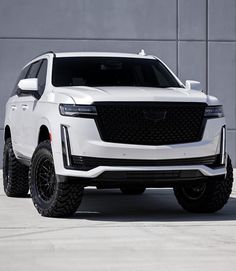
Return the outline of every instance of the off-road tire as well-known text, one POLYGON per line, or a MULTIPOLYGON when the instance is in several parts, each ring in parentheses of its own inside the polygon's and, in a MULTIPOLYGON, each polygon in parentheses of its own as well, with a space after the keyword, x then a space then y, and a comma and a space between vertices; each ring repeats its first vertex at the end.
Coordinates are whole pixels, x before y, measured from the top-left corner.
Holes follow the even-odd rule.
POLYGON ((34 153, 32 159, 29 172, 30 191, 34 205, 38 211, 42 216, 51 217, 65 217, 70 216, 74 214, 78 208, 81 202, 84 188, 80 185, 75 183, 62 182, 58 182, 55 175, 53 159, 50 141, 46 140, 39 144, 34 153), (37 179, 40 163, 45 160, 50 162, 53 168, 53 172, 48 179, 48 183, 52 178, 55 182, 54 185, 54 189, 51 198, 45 200, 39 192, 39 184, 37 179))
POLYGON ((144 193, 146 189, 147 188, 139 187, 141 188, 137 187, 139 188, 122 187, 121 186, 120 191, 123 193, 121 194, 130 195, 139 195, 144 193))
POLYGON ((3 184, 4 190, 7 196, 10 197, 26 197, 28 193, 29 189, 28 173, 29 169, 28 167, 20 163, 17 159, 15 155, 13 150, 11 138, 7 138, 5 142, 3 156, 3 184))
POLYGON ((230 157, 228 155, 227 162, 227 171, 226 176, 218 177, 212 179, 205 183, 205 188, 204 192, 200 198, 196 199, 191 199, 186 196, 186 192, 184 192, 185 186, 180 184, 174 187, 174 192, 177 200, 180 205, 187 211, 195 213, 212 213, 217 211, 223 208, 223 207, 227 202, 230 196, 232 190, 233 180, 233 170, 230 157))

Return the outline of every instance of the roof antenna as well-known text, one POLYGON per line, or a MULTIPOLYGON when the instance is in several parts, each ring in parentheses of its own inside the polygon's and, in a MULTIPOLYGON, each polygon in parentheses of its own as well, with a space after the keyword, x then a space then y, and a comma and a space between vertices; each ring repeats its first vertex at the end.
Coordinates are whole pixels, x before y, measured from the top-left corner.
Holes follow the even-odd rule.
POLYGON ((147 54, 145 53, 144 49, 140 49, 142 50, 139 52, 139 55, 144 56, 147 54))

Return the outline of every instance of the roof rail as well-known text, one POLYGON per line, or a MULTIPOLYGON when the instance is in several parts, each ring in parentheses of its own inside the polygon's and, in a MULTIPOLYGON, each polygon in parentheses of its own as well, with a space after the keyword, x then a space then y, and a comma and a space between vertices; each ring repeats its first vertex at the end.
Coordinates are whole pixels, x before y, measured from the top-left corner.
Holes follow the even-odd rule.
POLYGON ((54 57, 56 57, 55 53, 52 51, 47 51, 43 53, 42 53, 39 55, 33 58, 35 58, 39 57, 45 54, 49 54, 49 53, 53 54, 54 57))

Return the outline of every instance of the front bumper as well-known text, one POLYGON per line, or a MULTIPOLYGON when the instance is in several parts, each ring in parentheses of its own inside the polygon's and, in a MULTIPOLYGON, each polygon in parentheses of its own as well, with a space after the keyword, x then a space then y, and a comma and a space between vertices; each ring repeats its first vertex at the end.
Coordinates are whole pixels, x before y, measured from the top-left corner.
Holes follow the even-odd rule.
POLYGON ((175 180, 180 180, 182 173, 186 174, 192 171, 198 172, 205 178, 225 175, 226 171, 225 166, 221 163, 208 163, 208 157, 222 157, 222 128, 225 124, 225 118, 207 120, 202 140, 198 142, 182 144, 154 146, 122 144, 106 142, 102 141, 100 137, 94 120, 90 119, 60 117, 61 127, 55 127, 55 130, 60 134, 59 141, 52 141, 52 146, 56 173, 59 181, 63 181, 69 178, 85 181, 89 186, 89 183, 101 181, 101 177, 110 173, 114 175, 118 172, 119 176, 127 180, 130 173, 135 172, 142 177, 143 183, 153 171, 157 181, 163 179, 162 175, 168 174, 174 171, 181 171, 181 174, 175 176, 175 180), (93 160, 101 160, 106 163, 95 164, 91 167, 77 168, 73 165, 73 157, 95 158, 93 160), (127 172, 128 174, 122 176, 122 172, 127 172), (115 161, 119 163, 112 163, 108 161, 115 161), (134 163, 129 161, 137 161, 134 163))
POLYGON ((216 178, 224 178, 225 170, 224 168, 219 168, 213 172, 214 171, 209 172, 207 167, 202 166, 197 169, 191 169, 189 166, 188 169, 180 167, 172 168, 168 167, 168 169, 164 167, 156 169, 145 168, 131 168, 127 167, 117 168, 103 168, 104 172, 93 178, 83 177, 69 176, 57 175, 58 182, 75 182, 80 184, 83 186, 96 186, 99 188, 119 188, 123 186, 127 186, 144 187, 148 188, 153 187, 173 187, 178 183, 182 183, 186 182, 190 183, 194 183, 213 180, 216 178), (206 173, 211 175, 205 175, 206 173))
POLYGON ((188 165, 190 166, 160 166, 156 167, 124 166, 119 166, 121 167, 113 166, 100 166, 88 171, 66 170, 65 173, 67 174, 61 174, 59 173, 58 175, 71 177, 84 178, 96 178, 105 172, 142 172, 142 174, 146 172, 147 176, 149 171, 150 172, 165 172, 167 173, 173 171, 189 171, 194 170, 199 172, 203 175, 207 177, 222 175, 226 175, 226 170, 225 166, 220 167, 216 168, 211 168, 207 166, 203 165, 192 165, 194 166, 188 165))

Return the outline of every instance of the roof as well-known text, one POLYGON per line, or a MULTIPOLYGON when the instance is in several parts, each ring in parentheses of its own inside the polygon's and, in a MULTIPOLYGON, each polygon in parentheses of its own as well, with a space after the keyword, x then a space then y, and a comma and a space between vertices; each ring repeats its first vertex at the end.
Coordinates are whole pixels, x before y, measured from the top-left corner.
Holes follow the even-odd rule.
POLYGON ((144 58, 153 59, 155 58, 151 55, 150 55, 130 54, 126 53, 106 52, 58 52, 60 53, 55 53, 56 57, 119 57, 136 58, 144 58))

